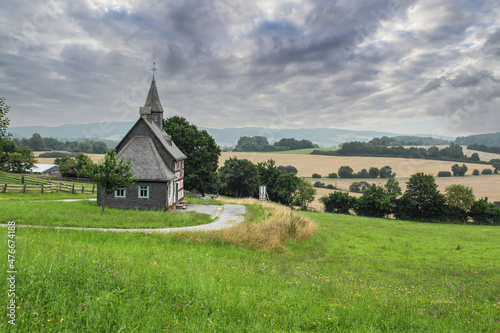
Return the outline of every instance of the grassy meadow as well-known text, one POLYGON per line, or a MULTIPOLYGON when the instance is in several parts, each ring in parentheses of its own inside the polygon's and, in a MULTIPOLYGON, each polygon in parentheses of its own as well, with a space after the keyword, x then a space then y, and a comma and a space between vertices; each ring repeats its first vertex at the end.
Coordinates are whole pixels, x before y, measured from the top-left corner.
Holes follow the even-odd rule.
MULTIPOLYGON (((496 332, 500 331, 500 227, 431 224, 316 213, 300 213, 303 217, 314 221, 319 226, 314 236, 302 241, 288 241, 283 251, 267 251, 254 246, 240 245, 221 236, 202 242, 175 235, 16 228, 16 266, 19 271, 16 282, 16 327, 7 324, 6 307, 1 310, 0 330, 14 332, 218 332, 324 332, 328 331, 349 332, 496 332)), ((252 210, 255 217, 264 214, 269 221, 279 214, 265 208, 252 210)), ((4 251, 7 250, 7 228, 0 228, 4 251)), ((0 279, 6 280, 7 263, 4 258, 0 279)), ((242 228, 249 228, 256 223, 247 223, 242 228)))

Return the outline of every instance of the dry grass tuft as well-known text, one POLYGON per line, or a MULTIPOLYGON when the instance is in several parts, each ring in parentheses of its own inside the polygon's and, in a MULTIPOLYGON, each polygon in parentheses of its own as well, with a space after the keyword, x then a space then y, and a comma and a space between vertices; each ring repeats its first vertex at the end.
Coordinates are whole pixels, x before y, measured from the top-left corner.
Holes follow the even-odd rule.
POLYGON ((291 240, 296 241, 303 241, 313 236, 317 229, 317 225, 311 220, 294 212, 289 208, 278 204, 260 201, 249 198, 243 199, 219 199, 224 203, 261 205, 264 209, 266 213, 266 217, 264 221, 254 224, 249 224, 243 223, 230 228, 218 231, 191 233, 174 233, 174 238, 190 241, 208 243, 216 245, 231 244, 240 244, 252 247, 264 249, 271 252, 279 252, 284 250, 286 242, 291 240))

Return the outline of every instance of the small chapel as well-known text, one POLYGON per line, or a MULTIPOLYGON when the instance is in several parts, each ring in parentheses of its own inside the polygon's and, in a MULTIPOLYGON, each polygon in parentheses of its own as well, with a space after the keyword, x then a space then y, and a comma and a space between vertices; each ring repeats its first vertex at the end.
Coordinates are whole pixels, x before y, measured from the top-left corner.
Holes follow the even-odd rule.
MULTIPOLYGON (((175 144, 163 128, 163 109, 159 98, 154 75, 155 67, 153 66, 153 77, 147 98, 144 107, 140 107, 138 120, 128 132, 116 147, 117 160, 131 161, 132 170, 137 179, 136 183, 130 187, 117 190, 106 198, 107 207, 128 209, 133 208, 144 210, 164 210, 177 206, 184 197, 184 165, 186 157, 175 144)), ((97 195, 98 205, 102 205, 102 189, 99 185, 97 195)))

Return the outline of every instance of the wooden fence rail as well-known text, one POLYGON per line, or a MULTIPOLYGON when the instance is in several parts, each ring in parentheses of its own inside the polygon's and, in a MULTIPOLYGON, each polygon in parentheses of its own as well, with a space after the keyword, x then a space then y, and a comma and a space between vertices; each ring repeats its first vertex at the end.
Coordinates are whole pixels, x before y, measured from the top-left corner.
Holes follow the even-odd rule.
POLYGON ((2 184, 0 188, 2 189, 4 193, 13 192, 37 192, 46 193, 57 192, 62 191, 72 193, 78 192, 79 193, 90 193, 94 194, 96 190, 96 184, 84 184, 75 186, 74 184, 66 184, 62 182, 52 183, 38 185, 18 184, 2 184))

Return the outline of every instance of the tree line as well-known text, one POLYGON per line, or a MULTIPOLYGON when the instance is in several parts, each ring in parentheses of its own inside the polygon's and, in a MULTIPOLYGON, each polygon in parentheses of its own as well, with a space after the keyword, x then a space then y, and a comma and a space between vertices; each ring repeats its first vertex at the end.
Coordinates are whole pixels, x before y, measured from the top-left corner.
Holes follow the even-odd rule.
POLYGON ((482 144, 472 144, 467 146, 467 149, 474 150, 478 151, 491 153, 500 154, 500 146, 489 146, 482 144))
POLYGON ((388 146, 386 141, 376 138, 368 142, 362 142, 356 141, 343 143, 339 149, 335 151, 327 151, 315 150, 310 154, 341 156, 365 156, 388 157, 396 157, 409 158, 442 160, 480 162, 480 158, 478 154, 474 153, 469 157, 464 155, 462 147, 454 143, 450 143, 449 146, 441 149, 435 146, 427 148, 419 147, 421 148, 413 147, 406 148, 402 146, 388 146))
POLYGON ((443 222, 500 225, 500 206, 488 202, 488 198, 475 199, 472 188, 461 185, 450 185, 445 190, 445 195, 439 192, 433 176, 422 173, 416 173, 410 177, 404 195, 398 181, 390 177, 384 186, 373 184, 363 191, 363 195, 359 198, 354 197, 345 192, 334 192, 320 199, 324 205, 326 212, 334 213, 349 214, 353 211, 358 215, 363 216, 386 218, 391 217, 402 220, 434 222, 443 222))
POLYGON ((284 151, 300 149, 313 148, 319 148, 318 144, 313 144, 310 140, 297 140, 293 138, 284 138, 272 144, 269 144, 268 139, 263 136, 254 136, 252 137, 244 136, 240 137, 233 151, 238 152, 263 152, 284 151))
POLYGON ((67 141, 63 142, 53 138, 43 138, 39 133, 34 133, 31 138, 21 138, 23 139, 15 138, 11 140, 19 147, 27 147, 35 151, 48 151, 52 150, 61 151, 75 152, 99 154, 105 154, 107 150, 107 146, 105 142, 96 140, 74 141, 67 141))

